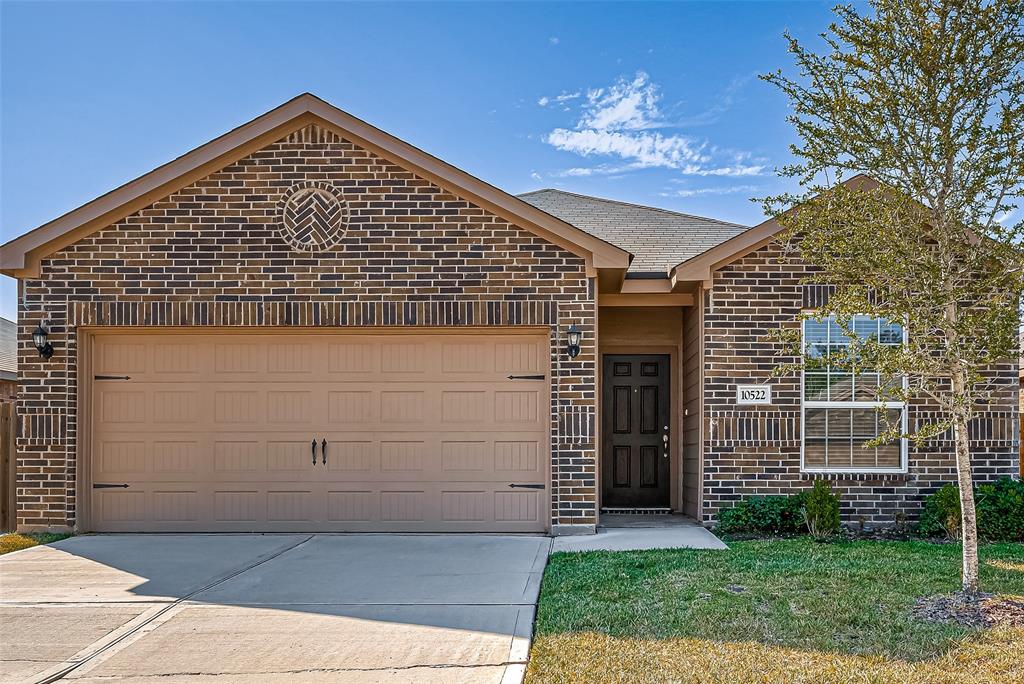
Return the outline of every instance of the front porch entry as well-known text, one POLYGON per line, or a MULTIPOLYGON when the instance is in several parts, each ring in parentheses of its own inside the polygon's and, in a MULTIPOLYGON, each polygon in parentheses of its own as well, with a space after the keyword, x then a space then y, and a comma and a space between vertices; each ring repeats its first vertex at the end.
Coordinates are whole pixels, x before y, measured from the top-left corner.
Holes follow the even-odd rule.
POLYGON ((602 509, 606 511, 618 509, 639 509, 668 512, 670 508, 671 456, 671 371, 670 356, 666 354, 605 354, 603 358, 602 381, 602 509))

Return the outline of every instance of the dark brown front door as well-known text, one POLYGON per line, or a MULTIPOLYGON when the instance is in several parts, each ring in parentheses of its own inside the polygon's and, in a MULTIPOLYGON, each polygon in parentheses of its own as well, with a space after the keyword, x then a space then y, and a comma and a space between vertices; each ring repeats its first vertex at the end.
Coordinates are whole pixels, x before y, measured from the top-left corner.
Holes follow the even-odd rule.
POLYGON ((603 360, 602 435, 603 507, 668 507, 670 495, 669 481, 670 465, 669 424, 670 409, 669 380, 669 355, 604 355, 603 360))

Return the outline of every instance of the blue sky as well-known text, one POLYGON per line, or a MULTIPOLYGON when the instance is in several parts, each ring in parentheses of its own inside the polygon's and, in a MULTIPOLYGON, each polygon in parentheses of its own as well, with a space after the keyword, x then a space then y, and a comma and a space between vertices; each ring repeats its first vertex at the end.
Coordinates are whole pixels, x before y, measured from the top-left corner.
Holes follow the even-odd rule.
MULTIPOLYGON (((35 2, 0 2, 0 163, 0 227, 5 241, 54 218, 307 90, 511 193, 551 187, 673 209, 753 225, 762 219, 760 206, 750 200, 791 186, 773 176, 773 168, 789 160, 787 145, 793 140, 783 97, 755 75, 791 65, 782 34, 785 29, 809 41, 828 26, 831 2, 706 2, 590 4, 509 3, 35 2)), ((15 281, 0 276, 0 317, 16 316, 15 281)))

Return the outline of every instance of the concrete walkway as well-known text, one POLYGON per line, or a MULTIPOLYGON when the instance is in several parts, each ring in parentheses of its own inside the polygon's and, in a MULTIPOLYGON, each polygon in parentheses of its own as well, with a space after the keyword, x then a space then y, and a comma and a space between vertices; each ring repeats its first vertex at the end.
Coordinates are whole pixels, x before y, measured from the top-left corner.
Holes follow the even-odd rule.
POLYGON ((712 533, 692 519, 679 515, 602 515, 596 535, 558 537, 553 540, 552 552, 605 551, 623 551, 665 549, 728 549, 727 545, 712 533))
POLYGON ((525 669, 535 607, 551 539, 525 536, 426 535, 103 535, 78 537, 0 557, 0 682, 76 681, 129 683, 228 682, 519 682, 525 669))

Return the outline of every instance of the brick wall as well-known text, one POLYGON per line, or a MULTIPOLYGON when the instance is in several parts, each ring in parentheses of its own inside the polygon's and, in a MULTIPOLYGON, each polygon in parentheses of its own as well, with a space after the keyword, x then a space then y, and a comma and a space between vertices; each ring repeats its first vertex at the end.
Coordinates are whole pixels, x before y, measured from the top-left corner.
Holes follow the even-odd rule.
POLYGON ((326 131, 310 126, 43 260, 40 278, 23 282, 19 309, 20 423, 17 495, 21 530, 74 526, 76 513, 77 397, 78 328, 107 326, 454 326, 545 325, 551 329, 552 524, 561 525, 595 524, 594 366, 595 291, 580 258, 326 131), (347 205, 348 229, 339 243, 325 251, 298 252, 282 236, 279 220, 283 194, 298 183, 328 184, 347 205), (55 356, 41 361, 31 344, 31 332, 42 317, 50 320, 55 356), (562 352, 561 333, 573 322, 585 332, 582 354, 571 361, 562 352))
MULTIPOLYGON (((704 294, 704 467, 702 521, 712 524, 719 510, 745 496, 794 493, 813 484, 813 477, 826 477, 842 495, 842 514, 845 523, 891 526, 899 513, 915 519, 922 497, 947 482, 956 481, 952 442, 936 438, 920 450, 910 447, 907 474, 864 475, 807 474, 800 471, 800 375, 773 380, 773 406, 736 406, 735 385, 767 381, 774 367, 787 359, 776 357, 777 345, 766 338, 771 329, 797 327, 800 311, 821 305, 824 289, 800 284, 809 268, 782 255, 779 245, 768 245, 714 274, 714 287, 704 294)), ((1017 366, 1008 362, 995 371, 1002 389, 995 406, 972 425, 975 476, 980 482, 1018 473, 1020 459, 1017 432, 1017 366)), ((909 407, 911 425, 934 417, 933 408, 919 401, 909 407)))

